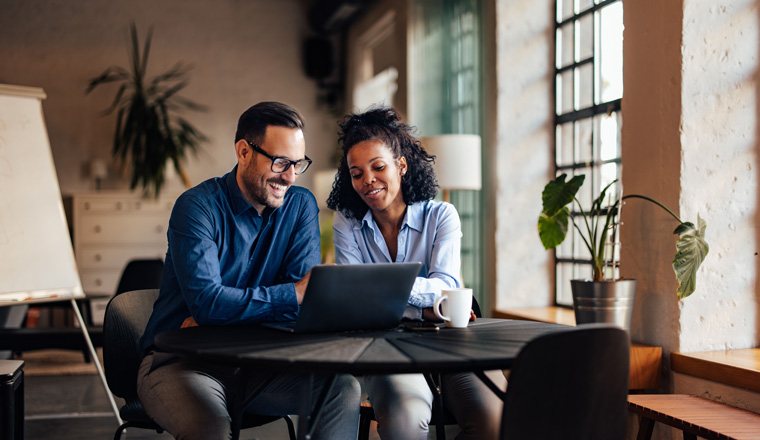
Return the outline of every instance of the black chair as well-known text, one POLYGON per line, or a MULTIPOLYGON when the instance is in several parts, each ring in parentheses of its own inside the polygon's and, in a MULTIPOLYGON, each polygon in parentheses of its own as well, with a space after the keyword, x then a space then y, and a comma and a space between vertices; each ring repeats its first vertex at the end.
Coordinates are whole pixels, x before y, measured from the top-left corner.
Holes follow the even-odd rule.
MULTIPOLYGON (((147 289, 156 289, 160 288, 164 267, 163 259, 157 258, 155 259, 135 259, 129 261, 122 272, 114 295, 129 291, 147 289)), ((92 310, 89 301, 86 301, 86 312, 88 325, 92 326, 92 310)), ((86 362, 90 362, 90 354, 85 345, 82 350, 86 362)), ((100 334, 97 328, 90 331, 92 338, 96 339, 100 334)))
POLYGON ((623 439, 626 434, 630 344, 629 335, 622 329, 605 325, 590 324, 580 326, 572 330, 545 335, 530 342, 522 349, 511 370, 502 419, 501 439, 564 440, 612 440, 623 439))
MULTIPOLYGON (((374 410, 369 402, 362 402, 360 409, 360 421, 358 433, 358 440, 369 440, 369 433, 372 421, 376 420, 374 410)), ((442 415, 435 405, 434 405, 429 426, 454 425, 458 425, 456 419, 452 413, 444 408, 442 415), (443 416, 443 420, 438 420, 443 416)), ((477 318, 482 317, 481 309, 477 300, 473 295, 472 309, 477 318)))
POLYGON ((156 289, 160 288, 164 269, 164 260, 158 259, 137 259, 129 261, 125 267, 120 278, 115 294, 117 295, 124 292, 129 291, 147 289, 156 289))
MULTIPOLYGON (((123 292, 113 297, 107 305, 104 321, 104 336, 103 361, 107 384, 113 394, 124 399, 126 403, 118 410, 124 423, 115 431, 114 439, 119 440, 123 431, 129 427, 149 429, 160 433, 164 430, 146 414, 138 397, 136 388, 137 374, 143 355, 139 342, 152 311, 153 304, 158 296, 158 288, 123 292)), ((255 427, 284 418, 287 424, 291 440, 295 440, 295 431, 293 423, 289 416, 280 417, 272 416, 252 416, 245 417, 242 423, 243 428, 255 427)))

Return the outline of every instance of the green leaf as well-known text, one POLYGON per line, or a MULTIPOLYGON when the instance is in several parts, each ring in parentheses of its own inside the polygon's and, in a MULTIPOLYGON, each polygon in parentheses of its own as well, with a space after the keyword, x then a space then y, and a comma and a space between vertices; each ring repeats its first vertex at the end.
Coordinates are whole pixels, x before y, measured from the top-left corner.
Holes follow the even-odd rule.
POLYGON ((545 249, 553 249, 564 241, 568 230, 569 218, 569 211, 566 209, 561 209, 551 216, 548 216, 543 213, 539 216, 538 225, 539 236, 545 249))
POLYGON ((545 187, 542 193, 543 209, 542 213, 549 217, 553 216, 567 205, 572 202, 577 192, 585 180, 585 175, 578 175, 573 177, 569 182, 565 182, 567 174, 562 174, 554 180, 549 182, 545 187))
POLYGON ((677 293, 680 300, 692 294, 696 288, 696 276, 699 268, 709 251, 709 246, 705 239, 705 235, 706 225, 703 219, 698 215, 698 227, 694 227, 693 223, 687 222, 681 223, 674 232, 680 236, 675 245, 677 251, 672 263, 678 283, 677 293))

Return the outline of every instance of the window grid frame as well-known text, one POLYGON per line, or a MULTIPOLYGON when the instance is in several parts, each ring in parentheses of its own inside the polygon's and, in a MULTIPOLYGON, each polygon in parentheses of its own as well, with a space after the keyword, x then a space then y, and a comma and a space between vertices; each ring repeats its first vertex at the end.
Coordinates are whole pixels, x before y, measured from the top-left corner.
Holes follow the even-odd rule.
MULTIPOLYGON (((619 141, 617 154, 612 158, 601 160, 600 146, 596 139, 597 129, 595 125, 599 116, 616 114, 619 137, 620 123, 621 98, 599 103, 602 98, 600 72, 602 55, 597 50, 597 42, 600 41, 601 15, 596 12, 616 3, 623 4, 622 0, 594 0, 586 9, 579 11, 579 0, 555 0, 555 10, 554 45, 555 49, 554 66, 554 128, 553 132, 555 176, 566 173, 573 177, 578 170, 586 170, 587 181, 583 186, 596 189, 599 185, 602 167, 607 164, 616 164, 617 177, 620 178, 621 163, 619 141), (572 160, 568 163, 558 163, 558 132, 568 126, 572 127, 572 160), (583 108, 579 107, 580 82, 578 70, 591 64, 591 105, 583 108), (591 55, 580 59, 581 47, 579 40, 581 19, 590 15, 591 19, 591 55), (591 129, 589 139, 591 160, 579 161, 579 149, 582 144, 578 135, 578 126, 580 121, 590 121, 591 129), (561 112, 566 105, 564 100, 566 91, 562 90, 563 96, 558 96, 560 83, 563 79, 563 75, 572 74, 572 111, 561 112), (572 62, 564 64, 561 55, 566 48, 561 46, 565 37, 562 28, 568 26, 572 27, 572 62), (572 2, 573 13, 563 19, 561 8, 568 1, 572 2)), ((592 262, 590 258, 578 258, 577 246, 584 246, 576 241, 577 234, 574 227, 570 225, 567 239, 563 245, 571 247, 570 257, 558 257, 556 248, 554 252, 554 306, 572 307, 572 302, 560 297, 562 292, 569 292, 569 281, 563 278, 569 271, 571 279, 577 278, 583 271, 590 274, 592 262)), ((619 265, 619 256, 613 255, 609 263, 615 274, 619 265)), ((571 214, 578 215, 577 205, 573 202, 571 214)), ((619 184, 614 189, 615 194, 621 189, 619 184)), ((568 149, 562 138, 563 144, 561 148, 568 149)))

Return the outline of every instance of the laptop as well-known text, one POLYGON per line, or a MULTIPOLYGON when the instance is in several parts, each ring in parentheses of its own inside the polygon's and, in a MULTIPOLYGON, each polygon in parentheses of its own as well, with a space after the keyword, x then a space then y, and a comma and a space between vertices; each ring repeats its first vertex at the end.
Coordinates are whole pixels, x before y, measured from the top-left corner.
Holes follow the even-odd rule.
POLYGON ((261 324, 268 327, 298 333, 370 330, 393 328, 399 324, 408 301, 415 279, 419 274, 422 263, 375 263, 373 264, 339 265, 318 265, 313 267, 307 289, 297 317, 295 321, 274 322, 261 324))

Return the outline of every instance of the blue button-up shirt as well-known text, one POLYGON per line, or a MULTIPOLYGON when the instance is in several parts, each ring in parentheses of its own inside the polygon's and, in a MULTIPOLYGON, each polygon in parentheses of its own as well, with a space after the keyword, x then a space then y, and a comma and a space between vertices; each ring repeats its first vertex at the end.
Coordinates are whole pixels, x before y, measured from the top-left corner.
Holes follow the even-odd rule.
POLYGON ((307 189, 293 186, 287 191, 282 206, 276 209, 266 208, 262 215, 245 200, 237 184, 235 167, 231 172, 221 177, 210 179, 184 193, 177 199, 171 215, 167 234, 168 242, 164 274, 159 296, 141 342, 144 349, 152 346, 155 335, 168 329, 179 328, 185 319, 192 316, 199 325, 222 325, 294 319, 298 310, 294 282, 301 279, 313 266, 320 263, 320 239, 317 202, 307 189))
MULTIPOLYGON (((398 237, 396 262, 419 262, 423 264, 420 273, 414 284, 404 317, 421 320, 421 308, 431 307, 443 289, 461 287, 460 272, 461 262, 460 251, 462 234, 459 217, 454 206, 446 202, 423 201, 408 206, 398 237)), ((393 262, 382 234, 370 211, 360 220, 349 218, 340 213, 336 214, 333 228, 336 264, 382 263, 393 262)))

